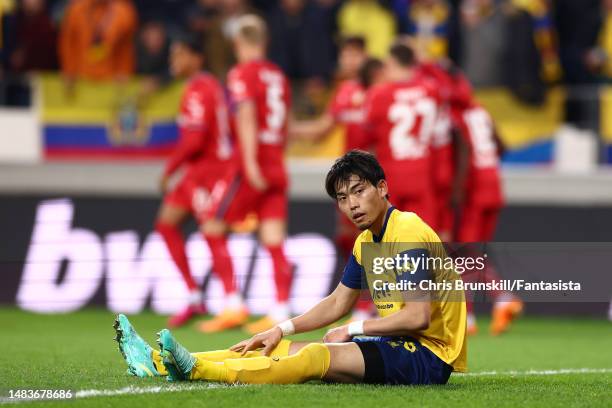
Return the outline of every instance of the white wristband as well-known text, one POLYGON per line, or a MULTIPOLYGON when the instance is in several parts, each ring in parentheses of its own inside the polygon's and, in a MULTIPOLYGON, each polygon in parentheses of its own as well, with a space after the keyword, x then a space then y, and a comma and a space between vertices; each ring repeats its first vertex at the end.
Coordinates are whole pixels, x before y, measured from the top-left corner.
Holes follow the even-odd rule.
POLYGON ((348 334, 351 336, 356 336, 363 335, 364 333, 364 320, 360 320, 360 321, 351 322, 348 326, 348 334))
POLYGON ((283 336, 291 335, 295 333, 295 327, 292 321, 290 319, 283 322, 279 323, 277 327, 278 327, 282 330, 283 336))

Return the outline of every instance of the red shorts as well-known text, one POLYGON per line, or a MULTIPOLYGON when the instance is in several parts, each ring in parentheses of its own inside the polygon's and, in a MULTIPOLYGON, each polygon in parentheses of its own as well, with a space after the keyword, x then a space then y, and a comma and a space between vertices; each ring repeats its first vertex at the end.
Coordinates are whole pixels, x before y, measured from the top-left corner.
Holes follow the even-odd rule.
POLYGON ((207 219, 210 207, 212 204, 212 193, 216 185, 223 177, 228 172, 220 166, 218 167, 211 166, 207 168, 205 173, 192 171, 187 171, 171 191, 164 196, 163 203, 169 205, 189 210, 198 223, 201 223, 207 219))
POLYGON ((248 215, 254 213, 260 221, 275 219, 286 221, 288 214, 288 192, 286 186, 272 186, 262 192, 258 191, 251 187, 240 172, 236 171, 232 171, 227 174, 225 178, 217 183, 213 188, 211 196, 212 201, 208 211, 208 216, 214 218, 223 220, 229 223, 234 223, 243 221, 248 215))
POLYGON ((461 211, 459 223, 458 237, 457 238, 459 242, 487 242, 493 240, 499 214, 501 207, 496 205, 490 206, 482 206, 471 204, 467 204, 461 211))
POLYGON ((426 190, 415 194, 391 195, 391 201, 398 210, 403 211, 408 211, 416 213, 421 218, 433 229, 437 230, 437 208, 435 204, 435 199, 431 190, 426 190))

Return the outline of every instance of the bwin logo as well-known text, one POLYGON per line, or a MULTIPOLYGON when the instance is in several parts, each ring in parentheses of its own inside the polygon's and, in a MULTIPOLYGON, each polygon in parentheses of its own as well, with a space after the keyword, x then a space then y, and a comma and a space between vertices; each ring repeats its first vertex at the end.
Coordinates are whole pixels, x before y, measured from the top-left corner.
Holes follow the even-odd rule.
MULTIPOLYGON (((69 312, 77 310, 88 304, 102 287, 106 296, 107 307, 113 312, 136 313, 142 310, 149 299, 152 310, 164 314, 174 313, 186 305, 188 292, 161 239, 154 231, 141 242, 136 230, 111 232, 102 237, 92 230, 72 227, 75 205, 68 199, 42 201, 37 208, 35 223, 17 295, 17 305, 26 310, 45 313, 69 312)), ((329 238, 316 233, 301 233, 288 238, 284 246, 288 257, 295 267, 293 285, 297 290, 292 293, 290 304, 293 313, 302 313, 328 294, 334 275, 337 260, 335 247, 329 238)), ((271 259, 266 250, 260 247, 251 235, 232 235, 229 241, 238 287, 242 290, 251 311, 256 314, 266 314, 275 299, 271 259)), ((192 271, 203 289, 208 309, 215 314, 224 307, 222 284, 211 271, 212 262, 207 245, 196 231, 186 240, 186 249, 192 271)))

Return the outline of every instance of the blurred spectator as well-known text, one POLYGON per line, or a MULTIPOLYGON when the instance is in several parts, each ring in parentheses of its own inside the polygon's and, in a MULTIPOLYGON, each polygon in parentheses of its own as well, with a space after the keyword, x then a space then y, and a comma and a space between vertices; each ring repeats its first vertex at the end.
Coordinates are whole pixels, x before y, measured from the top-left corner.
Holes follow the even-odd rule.
POLYGON ((278 5, 270 10, 267 17, 270 34, 270 40, 269 55, 272 61, 278 64, 291 79, 330 79, 335 64, 334 45, 333 41, 334 13, 333 5, 329 5, 319 1, 293 0, 281 0, 278 5))
POLYGON ((507 21, 500 7, 492 0, 463 0, 461 7, 461 18, 462 38, 460 62, 466 75, 474 87, 501 86, 504 82, 504 63, 503 59, 506 45, 507 21))
POLYGON ((542 55, 536 44, 536 28, 531 14, 525 8, 515 6, 519 1, 525 4, 525 0, 513 0, 502 4, 507 18, 506 24, 507 28, 505 49, 503 64, 505 83, 514 94, 518 98, 523 102, 536 105, 541 104, 545 101, 545 86, 542 73, 542 55))
POLYGON ((413 45, 421 50, 418 53, 428 60, 435 60, 448 56, 448 47, 449 23, 451 12, 450 8, 446 0, 412 0, 412 3, 405 0, 395 0, 393 4, 400 26, 400 31, 414 37, 413 45))
POLYGON ((363 36, 366 40, 369 54, 382 59, 387 53, 390 46, 395 39, 397 31, 396 22, 391 12, 375 0, 348 0, 342 6, 339 11, 338 20, 338 26, 340 34, 344 37, 354 35, 358 35, 363 36))
POLYGON ((10 53, 14 44, 15 30, 15 16, 16 4, 14 0, 0 0, 0 78, 1 78, 3 70, 8 66, 10 53))
POLYGON ((188 29, 193 32, 203 34, 210 29, 214 19, 221 13, 221 0, 197 0, 185 10, 185 21, 188 29))
POLYGON ((57 68, 56 47, 56 30, 47 11, 45 0, 22 0, 16 19, 16 32, 15 41, 10 57, 9 66, 12 71, 21 73, 22 72, 51 70, 57 68))
POLYGON ((135 6, 139 17, 145 21, 158 21, 163 22, 169 32, 170 36, 179 35, 185 29, 182 25, 185 13, 196 0, 133 0, 135 6))
POLYGON ((558 52, 558 46, 556 38, 556 33, 552 18, 549 0, 512 0, 512 6, 529 14, 531 18, 533 27, 535 44, 540 55, 541 63, 541 71, 542 79, 549 83, 558 81, 562 76, 558 52))
POLYGON ((594 72, 601 75, 604 79, 608 81, 612 80, 612 0, 602 0, 603 24, 599 33, 597 46, 588 52, 586 61, 589 68, 594 72))
POLYGON ((583 130, 597 130, 599 125, 598 113, 599 107, 599 102, 594 93, 584 86, 596 83, 598 77, 589 65, 589 52, 596 46, 602 21, 601 7, 601 0, 555 0, 555 21, 558 33, 560 57, 565 82, 568 86, 565 108, 565 122, 583 130))
POLYGON ((202 37, 206 60, 205 64, 207 69, 222 80, 229 69, 235 62, 232 49, 231 36, 238 18, 242 15, 255 12, 245 0, 198 0, 187 10, 186 25, 192 32, 199 33, 202 37))
POLYGON ((565 80, 568 84, 580 84, 594 82, 596 78, 588 66, 588 53, 596 46, 602 19, 600 4, 602 0, 555 0, 555 20, 559 41, 560 56, 565 80))
POLYGON ((95 80, 125 79, 133 73, 135 68, 134 53, 134 37, 137 25, 137 16, 131 0, 73 0, 66 11, 61 29, 59 47, 62 72, 67 79, 69 86, 75 79, 80 77, 95 80))
POLYGON ((136 49, 137 63, 137 73, 143 76, 142 95, 146 96, 157 90, 161 86, 167 84, 171 79, 169 71, 169 40, 164 23, 157 21, 149 21, 143 25, 140 31, 136 49))

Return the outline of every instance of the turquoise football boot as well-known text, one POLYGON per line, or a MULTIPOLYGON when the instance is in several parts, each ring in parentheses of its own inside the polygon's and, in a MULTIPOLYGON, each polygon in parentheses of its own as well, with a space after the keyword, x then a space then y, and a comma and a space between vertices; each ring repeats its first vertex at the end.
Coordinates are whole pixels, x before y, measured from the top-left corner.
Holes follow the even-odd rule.
POLYGON ((152 356, 153 349, 137 333, 125 315, 119 314, 116 319, 113 326, 116 332, 115 340, 118 342, 119 350, 128 366, 128 373, 138 377, 152 377, 161 375, 156 368, 152 356))
POLYGON ((168 381, 185 381, 190 379, 192 370, 196 362, 196 358, 190 354, 188 350, 176 341, 171 333, 168 329, 164 329, 159 332, 157 341, 160 348, 161 355, 163 359, 163 363, 168 372, 168 381))

